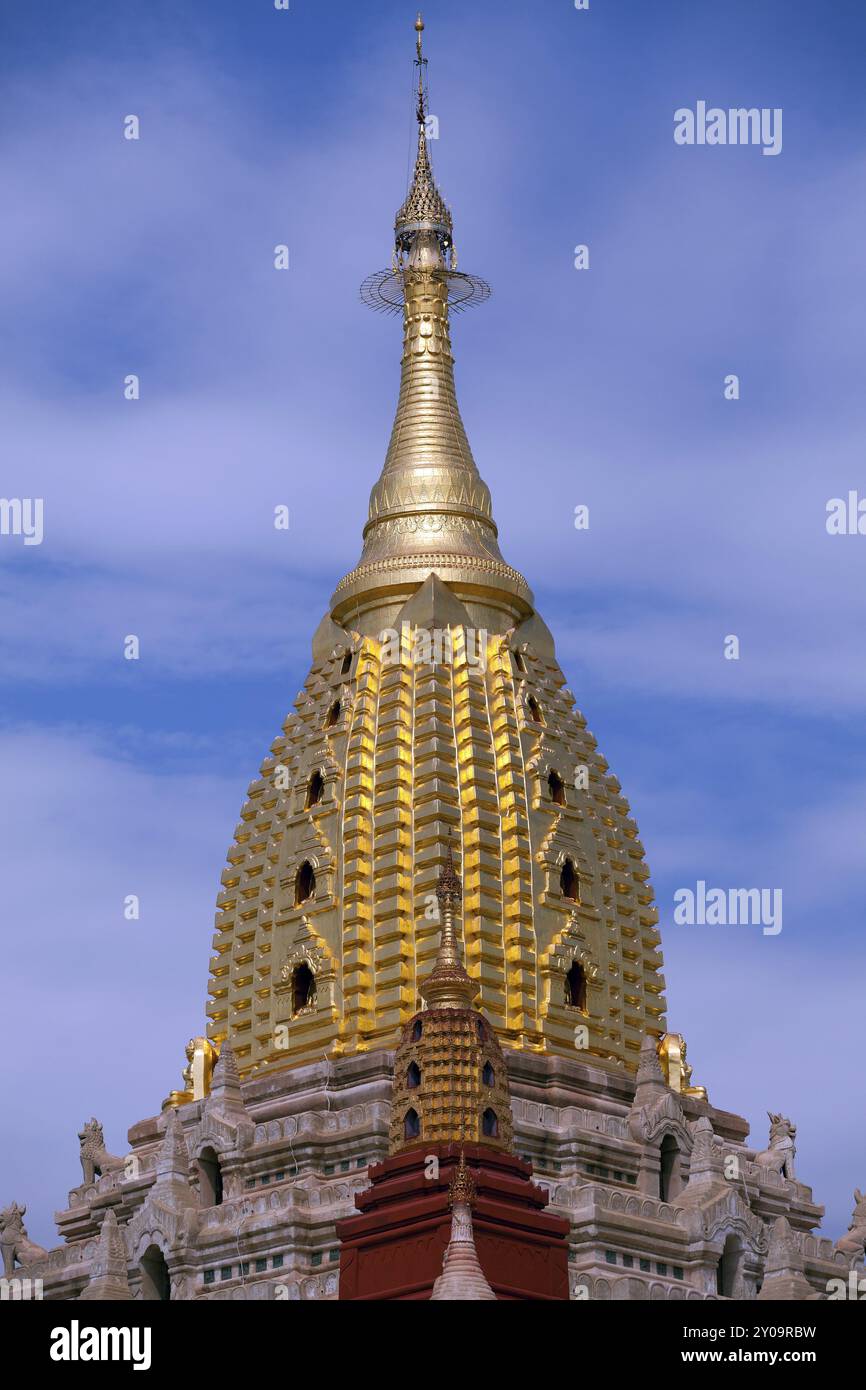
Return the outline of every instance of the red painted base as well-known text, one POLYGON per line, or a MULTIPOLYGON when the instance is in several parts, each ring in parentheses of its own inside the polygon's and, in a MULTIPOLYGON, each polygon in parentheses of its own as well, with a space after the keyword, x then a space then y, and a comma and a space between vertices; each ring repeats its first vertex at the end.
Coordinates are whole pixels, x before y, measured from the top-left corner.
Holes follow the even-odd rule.
MULTIPOLYGON (((361 1215, 346 1218, 336 1226, 341 1245, 340 1300, 429 1300, 450 1236, 451 1214, 448 1202, 449 1185, 461 1151, 457 1144, 421 1145, 370 1169, 371 1186, 355 1198, 361 1215), (431 1156, 438 1158, 438 1176, 427 1177, 431 1156)), ((499 1300, 568 1300, 568 1222, 546 1211, 547 1195, 530 1180, 532 1166, 513 1156, 476 1143, 464 1145, 465 1162, 475 1179, 478 1193, 472 1215, 476 1249, 484 1273, 499 1300)))

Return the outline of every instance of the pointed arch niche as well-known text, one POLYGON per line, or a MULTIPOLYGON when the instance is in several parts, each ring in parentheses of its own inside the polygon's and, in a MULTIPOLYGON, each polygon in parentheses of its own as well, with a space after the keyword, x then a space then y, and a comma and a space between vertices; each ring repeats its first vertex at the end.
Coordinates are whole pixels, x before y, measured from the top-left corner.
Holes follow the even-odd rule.
POLYGON ((606 993, 598 962, 590 946, 585 928, 573 912, 570 921, 540 960, 540 972, 542 988, 541 1014, 559 1031, 567 1032, 574 1038, 577 1025, 584 1023, 589 1031, 589 1046, 597 1046, 598 1030, 604 1018, 606 993))
POLYGON ((335 960, 326 944, 314 930, 309 918, 304 915, 288 949, 278 956, 279 965, 273 985, 271 1013, 274 1055, 290 1059, 293 1049, 308 1046, 310 1034, 314 1032, 320 1040, 323 1051, 337 1035, 339 1025, 337 968, 335 960))
POLYGON ((147 1301, 170 1301, 171 1282, 166 1258, 160 1246, 154 1243, 147 1247, 140 1259, 139 1266, 142 1300, 147 1301))

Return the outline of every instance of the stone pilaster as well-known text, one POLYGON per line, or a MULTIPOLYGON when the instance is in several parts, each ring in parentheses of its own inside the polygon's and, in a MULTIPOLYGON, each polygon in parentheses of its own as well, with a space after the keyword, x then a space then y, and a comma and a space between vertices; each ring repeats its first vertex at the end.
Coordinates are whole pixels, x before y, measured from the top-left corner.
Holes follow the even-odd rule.
POLYGON ((712 1123, 703 1115, 691 1125, 694 1141, 690 1162, 689 1176, 686 1188, 677 1200, 678 1205, 700 1205, 716 1197, 728 1188, 722 1172, 721 1161, 714 1148, 712 1123))
POLYGON ((214 1068, 209 1098, 210 1104, 208 1108, 226 1115, 245 1114, 239 1074, 235 1055, 227 1039, 222 1045, 217 1061, 214 1068))
POLYGON ((759 1301, 800 1301, 819 1297, 807 1280, 804 1272, 805 1262, 787 1217, 779 1216, 773 1224, 771 1230, 763 1284, 757 1297, 759 1301))
POLYGON ((151 1193, 153 1199, 171 1207, 194 1205, 196 1200, 189 1183, 190 1169, 190 1160, 180 1118, 177 1110, 170 1110, 163 1142, 156 1161, 156 1180, 151 1193))
POLYGON ((80 1301, 123 1301, 131 1299, 127 1271, 127 1254, 123 1238, 113 1209, 109 1208, 102 1222, 97 1249, 92 1265, 89 1283, 80 1296, 80 1301))

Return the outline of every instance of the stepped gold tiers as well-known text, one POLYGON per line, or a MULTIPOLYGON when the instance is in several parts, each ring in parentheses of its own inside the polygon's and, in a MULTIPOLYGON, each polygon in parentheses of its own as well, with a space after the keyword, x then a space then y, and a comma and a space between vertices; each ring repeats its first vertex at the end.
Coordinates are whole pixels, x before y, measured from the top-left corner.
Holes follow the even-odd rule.
POLYGON ((463 955, 482 1009, 505 1047, 602 1059, 602 1065, 635 1069, 643 1037, 666 1032, 657 915, 637 827, 558 666, 553 639, 522 576, 503 560, 488 489, 475 465, 455 396, 450 308, 485 298, 485 284, 456 270, 452 217, 434 181, 426 139, 426 65, 418 35, 418 153, 411 187, 396 219, 393 267, 365 281, 365 299, 402 310, 404 329, 399 402, 384 467, 371 495, 360 560, 338 585, 315 636, 310 674, 248 794, 223 876, 211 967, 210 1039, 230 1039, 243 1073, 396 1046, 406 1023, 422 1005, 420 984, 431 972, 437 946, 436 885, 450 842, 464 888, 463 955))

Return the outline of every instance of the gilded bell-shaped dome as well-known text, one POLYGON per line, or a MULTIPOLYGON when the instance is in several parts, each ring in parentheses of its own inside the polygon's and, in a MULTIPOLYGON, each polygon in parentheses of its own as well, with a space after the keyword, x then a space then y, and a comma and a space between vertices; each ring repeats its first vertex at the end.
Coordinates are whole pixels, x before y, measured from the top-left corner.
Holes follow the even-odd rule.
MULTIPOLYGON (((635 1070, 643 1037, 665 1033, 658 918, 637 826, 557 663, 554 644, 526 582, 502 557, 488 489, 475 463, 457 405, 450 334, 451 270, 445 265, 416 265, 393 272, 403 311, 403 359, 396 417, 382 474, 373 489, 360 560, 340 583, 314 636, 310 673, 248 792, 223 875, 210 975, 209 1034, 214 1043, 229 1037, 243 1072, 396 1045, 418 1009, 437 948, 436 886, 450 837, 462 871, 465 962, 483 1011, 503 1045, 573 1056, 582 1052, 635 1070)), ((413 239, 430 231, 398 228, 399 253, 412 259, 413 239)))

